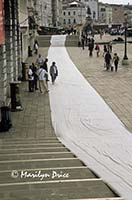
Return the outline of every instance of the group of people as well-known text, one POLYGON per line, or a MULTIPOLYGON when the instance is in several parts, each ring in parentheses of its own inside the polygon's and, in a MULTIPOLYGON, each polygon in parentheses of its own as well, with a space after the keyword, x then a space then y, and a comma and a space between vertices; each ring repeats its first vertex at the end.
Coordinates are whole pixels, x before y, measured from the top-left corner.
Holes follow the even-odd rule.
MULTIPOLYGON (((36 61, 36 63, 32 63, 29 67, 28 74, 28 84, 29 92, 32 92, 39 89, 40 90, 41 93, 45 93, 49 92, 48 87, 48 80, 49 82, 48 75, 48 59, 47 57, 44 61, 41 55, 40 53, 36 61), (38 87, 38 81, 39 83, 39 88, 38 87)), ((55 62, 52 62, 52 65, 50 66, 50 70, 49 70, 51 78, 52 84, 54 84, 57 76, 58 76, 58 70, 55 62)))
POLYGON ((119 61, 119 55, 118 57, 117 53, 114 53, 113 59, 109 51, 107 51, 104 57, 105 61, 105 67, 107 71, 108 71, 110 68, 112 72, 114 69, 117 73, 119 61))
MULTIPOLYGON (((112 72, 114 69, 117 73, 119 61, 119 57, 116 52, 115 54, 114 52, 113 59, 111 55, 112 51, 112 41, 111 41, 106 45, 105 43, 103 51, 103 55, 105 62, 105 67, 107 71, 108 71, 110 68, 112 72)), ((88 38, 85 34, 82 33, 81 38, 81 44, 83 51, 85 48, 85 46, 88 46, 89 54, 90 57, 94 56, 93 55, 93 50, 97 51, 96 52, 97 57, 99 57, 100 53, 100 45, 98 43, 94 44, 94 38, 89 36, 88 38)))
POLYGON ((81 37, 81 43, 83 51, 84 50, 86 45, 87 47, 88 45, 89 55, 90 56, 94 55, 91 53, 93 53, 94 45, 94 37, 90 37, 89 35, 82 34, 81 37))

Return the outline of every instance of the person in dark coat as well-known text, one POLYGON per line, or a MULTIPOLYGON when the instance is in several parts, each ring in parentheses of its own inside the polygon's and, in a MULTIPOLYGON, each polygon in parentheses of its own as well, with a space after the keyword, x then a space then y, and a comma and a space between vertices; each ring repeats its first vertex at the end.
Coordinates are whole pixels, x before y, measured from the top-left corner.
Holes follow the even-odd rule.
POLYGON ((53 62, 50 68, 50 72, 52 83, 53 85, 55 81, 57 76, 58 76, 58 70, 55 62, 53 62))
POLYGON ((106 70, 108 71, 110 67, 111 60, 112 58, 110 52, 109 54, 109 50, 105 55, 105 56, 106 70))
POLYGON ((85 37, 83 33, 81 36, 81 42, 82 48, 84 51, 85 47, 85 37))
POLYGON ((91 41, 90 40, 89 47, 89 55, 90 57, 93 56, 94 43, 91 41))
POLYGON ((119 60, 119 58, 117 54, 118 53, 114 53, 113 61, 114 63, 116 73, 117 72, 119 60))
MULTIPOLYGON (((48 73, 48 67, 47 62, 48 64, 48 58, 46 58, 43 64, 43 69, 48 73)), ((48 79, 48 75, 47 73, 46 75, 46 84, 49 80, 48 79)))
POLYGON ((38 90, 37 83, 38 80, 37 69, 36 65, 33 63, 32 64, 32 69, 34 78, 33 82, 33 86, 35 90, 38 90))
POLYGON ((103 57, 105 57, 106 52, 107 54, 107 48, 105 44, 104 46, 103 53, 103 57))

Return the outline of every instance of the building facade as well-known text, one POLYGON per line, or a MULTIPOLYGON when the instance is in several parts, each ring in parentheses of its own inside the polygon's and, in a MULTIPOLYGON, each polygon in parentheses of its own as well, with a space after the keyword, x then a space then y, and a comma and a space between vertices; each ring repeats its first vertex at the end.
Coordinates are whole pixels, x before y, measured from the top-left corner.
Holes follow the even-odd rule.
POLYGON ((84 4, 77 1, 73 1, 68 3, 66 2, 67 3, 63 3, 63 27, 73 27, 77 25, 82 24, 85 22, 86 16, 86 9, 84 4))
POLYGON ((3 32, 1 33, 4 39, 1 41, 0 46, 0 106, 4 104, 7 104, 9 95, 10 95, 10 82, 17 80, 19 71, 18 69, 20 65, 20 54, 19 47, 20 43, 19 42, 20 40, 19 35, 20 37, 19 30, 18 11, 18 1, 16 0, 9 0, 3 1, 1 0, 0 2, 2 10, 1 14, 2 20, 5 23, 2 23, 3 28, 3 32))
POLYGON ((107 4, 99 3, 99 17, 98 22, 101 24, 105 24, 109 25, 112 24, 113 20, 113 10, 111 5, 109 4, 107 4))

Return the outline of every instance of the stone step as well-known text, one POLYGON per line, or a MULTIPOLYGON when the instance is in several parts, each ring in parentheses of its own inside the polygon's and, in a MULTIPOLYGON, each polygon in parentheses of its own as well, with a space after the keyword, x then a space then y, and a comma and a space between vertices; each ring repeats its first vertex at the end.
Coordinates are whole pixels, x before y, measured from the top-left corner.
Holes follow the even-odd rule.
POLYGON ((36 158, 42 159, 46 159, 50 158, 48 159, 55 158, 74 158, 74 155, 72 153, 68 152, 45 152, 47 153, 43 152, 38 152, 40 153, 22 153, 10 154, 10 153, 8 154, 0 155, 0 161, 4 161, 17 160, 33 159, 38 159, 36 158))
POLYGON ((15 144, 35 144, 40 143, 38 144, 45 143, 60 143, 60 141, 56 139, 57 140, 35 140, 37 139, 32 140, 28 140, 24 139, 26 140, 14 141, 16 140, 4 141, 5 140, 0 141, 0 144, 6 145, 15 144))
POLYGON ((38 159, 22 160, 6 161, 1 161, 0 164, 0 171, 11 170, 21 170, 41 168, 48 168, 65 167, 82 166, 82 162, 79 160, 75 158, 59 158, 55 159, 38 159))
POLYGON ((36 38, 38 42, 40 47, 49 47, 50 45, 51 36, 49 35, 44 36, 43 34, 43 36, 39 36, 36 38))
POLYGON ((37 169, 33 170, 29 170, 25 171, 26 170, 20 171, 15 172, 17 171, 0 172, 0 184, 9 183, 26 182, 42 181, 55 180, 68 180, 85 179, 94 179, 98 178, 88 169, 86 168, 78 169, 80 168, 62 169, 57 169, 55 168, 51 170, 47 169, 47 170, 40 169, 42 170, 37 169))
POLYGON ((25 148, 26 147, 22 148, 18 148, 6 149, 1 149, 0 151, 1 155, 3 154, 7 154, 11 153, 9 154, 24 153, 31 153, 46 152, 65 152, 69 151, 68 152, 70 151, 64 147, 31 147, 25 148))
POLYGON ((120 197, 113 197, 115 198, 111 197, 113 198, 94 198, 90 199, 92 198, 79 199, 68 199, 71 200, 126 200, 120 197))
POLYGON ((58 141, 57 137, 56 137, 50 136, 52 137, 45 137, 39 138, 41 137, 37 138, 32 137, 18 138, 4 138, 0 139, 0 143, 3 142, 25 142, 28 141, 26 142, 34 141, 39 142, 43 141, 47 142, 51 141, 49 142, 54 141, 58 141))
POLYGON ((78 46, 79 37, 78 36, 70 35, 72 36, 67 36, 66 39, 65 46, 68 47, 68 46, 71 47, 69 46, 73 47, 71 46, 76 47, 78 46))
POLYGON ((7 149, 5 150, 16 148, 30 148, 45 147, 63 147, 65 146, 61 143, 41 143, 33 144, 29 143, 31 144, 4 144, 0 145, 0 151, 1 153, 1 149, 7 149))
POLYGON ((52 199, 56 200, 71 199, 95 198, 103 198, 118 197, 103 181, 99 180, 92 180, 88 181, 84 180, 65 180, 60 182, 56 181, 48 181, 50 182, 45 181, 35 182, 29 183, 29 182, 14 184, 1 185, 0 188, 1 190, 0 195, 1 199, 5 197, 9 199, 11 198, 9 197, 14 197, 14 199, 18 199, 21 200, 20 196, 23 199, 29 200, 33 200, 37 198, 40 199, 48 199, 52 200, 52 199))

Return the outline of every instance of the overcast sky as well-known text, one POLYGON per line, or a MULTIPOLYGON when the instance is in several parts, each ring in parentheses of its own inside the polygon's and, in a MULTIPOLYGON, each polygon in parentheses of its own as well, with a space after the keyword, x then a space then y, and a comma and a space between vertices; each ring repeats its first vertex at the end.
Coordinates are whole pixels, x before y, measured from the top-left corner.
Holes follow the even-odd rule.
POLYGON ((99 0, 99 2, 107 3, 116 4, 128 4, 128 2, 131 6, 132 4, 132 0, 99 0))

